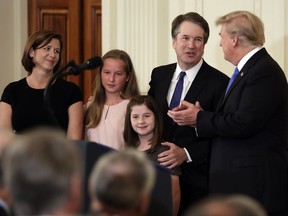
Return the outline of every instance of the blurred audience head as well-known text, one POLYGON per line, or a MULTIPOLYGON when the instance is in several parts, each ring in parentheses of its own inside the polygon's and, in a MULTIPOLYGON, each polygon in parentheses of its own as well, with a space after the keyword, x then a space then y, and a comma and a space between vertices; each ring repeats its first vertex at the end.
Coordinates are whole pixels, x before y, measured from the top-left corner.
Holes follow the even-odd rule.
POLYGON ((57 130, 48 128, 38 128, 21 135, 17 135, 14 139, 3 152, 3 170, 4 182, 13 200, 13 209, 17 215, 38 215, 42 214, 57 215, 70 215, 76 213, 80 207, 80 156, 75 145, 66 139, 65 134, 57 130))
POLYGON ((0 128, 0 157, 2 153, 4 148, 11 142, 15 135, 12 130, 4 129, 5 128, 0 128))
POLYGON ((143 152, 138 151, 135 149, 128 149, 123 151, 115 151, 108 153, 99 159, 99 160, 95 165, 91 174, 90 183, 90 190, 92 201, 91 206, 91 210, 94 214, 101 215, 120 215, 131 216, 133 215, 138 216, 145 215, 149 205, 151 192, 153 188, 155 180, 155 168, 143 152))
POLYGON ((1 212, 5 212, 7 214, 5 215, 10 215, 11 211, 12 200, 10 194, 4 184, 3 174, 2 163, 2 153, 7 146, 8 145, 10 144, 15 136, 15 134, 11 131, 6 129, 2 129, 1 127, 0 131, 0 213, 2 214, 1 212))
POLYGON ((229 196, 217 196, 208 198, 201 201, 193 206, 188 210, 184 216, 267 216, 267 215, 263 207, 255 200, 247 196, 241 195, 231 195, 229 196))

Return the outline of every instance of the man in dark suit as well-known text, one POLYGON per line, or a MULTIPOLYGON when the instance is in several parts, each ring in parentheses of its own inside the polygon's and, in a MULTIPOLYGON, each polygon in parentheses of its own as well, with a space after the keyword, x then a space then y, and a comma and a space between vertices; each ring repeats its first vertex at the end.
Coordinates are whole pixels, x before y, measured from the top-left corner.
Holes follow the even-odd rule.
POLYGON ((225 194, 238 193, 246 194, 261 202, 271 216, 288 216, 288 159, 287 155, 288 143, 288 85, 283 71, 273 58, 267 53, 266 49, 262 47, 265 41, 263 22, 252 13, 245 11, 234 11, 218 19, 215 24, 221 25, 220 34, 221 38, 220 45, 222 47, 225 59, 237 67, 239 72, 234 81, 219 105, 216 112, 207 112, 201 109, 201 102, 194 105, 184 101, 182 107, 168 113, 171 118, 180 125, 188 125, 197 128, 199 137, 213 137, 211 156, 210 177, 210 188, 212 193, 221 193, 225 194))
POLYGON ((208 192, 208 165, 210 146, 208 139, 199 139, 196 135, 195 129, 188 126, 178 126, 172 119, 167 116, 167 111, 173 108, 170 104, 174 90, 177 89, 177 82, 180 80, 179 75, 181 71, 185 71, 183 87, 180 100, 183 98, 193 104, 196 100, 200 101, 204 109, 208 111, 215 111, 220 98, 223 95, 229 79, 226 75, 207 64, 202 58, 204 52, 204 48, 209 36, 209 26, 206 20, 197 13, 191 12, 176 17, 172 23, 172 31, 171 29, 173 47, 177 56, 177 63, 161 66, 154 69, 151 76, 150 87, 148 94, 152 96, 157 102, 163 115, 165 129, 164 130, 166 139, 162 144, 170 147, 170 149, 158 155, 158 159, 161 165, 171 168, 181 165, 182 171, 180 178, 181 195, 180 214, 189 206, 194 202, 206 196, 208 192))

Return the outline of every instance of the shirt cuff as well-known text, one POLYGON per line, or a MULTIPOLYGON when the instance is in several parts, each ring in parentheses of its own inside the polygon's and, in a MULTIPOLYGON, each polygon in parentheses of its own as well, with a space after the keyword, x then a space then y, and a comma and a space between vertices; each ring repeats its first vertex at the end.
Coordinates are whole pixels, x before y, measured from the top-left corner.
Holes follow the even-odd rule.
POLYGON ((192 162, 192 160, 189 153, 188 152, 186 148, 183 148, 185 152, 188 159, 188 160, 185 161, 188 163, 192 162))

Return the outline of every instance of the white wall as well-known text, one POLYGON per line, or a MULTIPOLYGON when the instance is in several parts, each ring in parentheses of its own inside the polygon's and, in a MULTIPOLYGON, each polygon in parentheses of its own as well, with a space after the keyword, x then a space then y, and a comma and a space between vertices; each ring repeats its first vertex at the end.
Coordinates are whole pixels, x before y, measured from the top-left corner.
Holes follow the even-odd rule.
MULTIPOLYGON (((190 11, 196 11, 205 17, 209 23, 211 34, 207 45, 206 45, 204 57, 207 62, 230 76, 232 73, 232 65, 224 60, 221 48, 219 46, 219 29, 215 27, 214 23, 217 18, 233 10, 248 10, 261 17, 265 25, 266 41, 265 46, 271 54, 284 70, 288 78, 288 0, 230 0, 102 0, 103 54, 111 49, 117 48, 122 49, 128 52, 133 60, 140 86, 140 88, 143 93, 147 92, 150 75, 152 69, 159 65, 175 62, 176 57, 171 46, 170 26, 172 21, 178 14, 190 11)), ((26 75, 21 65, 21 59, 24 46, 27 36, 27 0, 0 0, 0 24, 1 28, 0 41, 1 52, 0 53, 0 94, 9 82, 20 79, 26 75)))
POLYGON ((219 27, 216 28, 214 23, 217 18, 233 10, 247 10, 253 12, 261 18, 265 26, 266 41, 265 46, 270 53, 288 75, 288 2, 284 0, 204 0, 120 0, 102 0, 102 13, 103 17, 102 21, 103 27, 103 54, 111 49, 118 48, 127 51, 130 55, 134 64, 141 90, 144 94, 148 90, 151 70, 158 65, 175 62, 176 57, 172 48, 171 43, 170 28, 172 20, 178 15, 190 11, 195 11, 204 16, 210 26, 210 37, 205 49, 204 59, 210 64, 230 76, 233 71, 233 66, 228 62, 224 60, 222 50, 219 46, 219 27))
POLYGON ((1 96, 4 88, 8 83, 12 81, 17 80, 26 75, 21 65, 22 54, 25 42, 27 38, 27 0, 0 0, 0 24, 1 28, 0 41, 0 45, 1 49, 0 54, 0 92, 1 96))

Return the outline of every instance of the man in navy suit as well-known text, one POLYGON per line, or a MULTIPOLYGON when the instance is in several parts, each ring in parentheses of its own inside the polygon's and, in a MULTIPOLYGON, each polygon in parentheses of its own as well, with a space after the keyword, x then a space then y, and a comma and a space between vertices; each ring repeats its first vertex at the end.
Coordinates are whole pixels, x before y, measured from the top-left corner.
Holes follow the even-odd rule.
POLYGON ((192 103, 199 100, 204 109, 208 111, 215 111, 220 98, 223 94, 228 83, 229 79, 226 75, 207 64, 203 59, 204 49, 209 37, 209 26, 206 20, 197 13, 191 12, 177 16, 173 21, 171 30, 173 47, 177 56, 177 63, 161 66, 153 69, 148 93, 157 101, 163 116, 165 128, 165 142, 161 144, 171 147, 170 149, 158 155, 158 159, 161 165, 171 168, 181 165, 182 171, 180 178, 181 195, 180 214, 189 206, 196 201, 206 196, 208 192, 208 166, 210 147, 209 139, 198 138, 194 129, 188 126, 179 126, 167 115, 167 111, 172 108, 170 104, 181 71, 185 71, 183 87, 181 98, 192 103))
POLYGON ((221 39, 220 43, 222 47, 225 59, 237 67, 239 72, 231 86, 227 91, 219 105, 216 112, 207 112, 200 102, 194 105, 184 101, 181 107, 169 112, 169 116, 180 125, 196 127, 199 137, 213 137, 210 168, 210 189, 212 193, 220 193, 224 194, 241 193, 252 197, 261 202, 271 216, 288 216, 288 152, 288 86, 284 72, 263 46, 265 40, 263 23, 258 17, 248 11, 234 11, 216 20, 216 25, 221 25, 220 35, 221 39))

